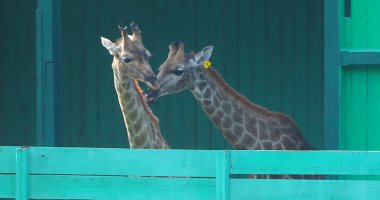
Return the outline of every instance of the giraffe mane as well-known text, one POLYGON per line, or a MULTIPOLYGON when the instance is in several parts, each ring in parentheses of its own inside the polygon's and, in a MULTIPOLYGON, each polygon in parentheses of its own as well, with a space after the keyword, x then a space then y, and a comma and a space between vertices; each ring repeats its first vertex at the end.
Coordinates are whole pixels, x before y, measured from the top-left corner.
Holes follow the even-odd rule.
POLYGON ((157 125, 158 125, 159 121, 158 119, 153 113, 151 109, 146 102, 145 99, 143 92, 143 91, 140 86, 138 81, 133 79, 132 82, 134 86, 139 98, 142 103, 144 109, 150 118, 153 123, 157 125))
POLYGON ((212 80, 214 80, 216 84, 218 84, 221 89, 231 96, 234 101, 237 101, 250 110, 254 111, 260 114, 274 117, 279 118, 284 121, 293 121, 284 114, 279 112, 275 112, 269 111, 267 109, 256 104, 251 101, 244 96, 240 94, 230 86, 228 84, 216 70, 212 68, 205 70, 206 72, 212 80))

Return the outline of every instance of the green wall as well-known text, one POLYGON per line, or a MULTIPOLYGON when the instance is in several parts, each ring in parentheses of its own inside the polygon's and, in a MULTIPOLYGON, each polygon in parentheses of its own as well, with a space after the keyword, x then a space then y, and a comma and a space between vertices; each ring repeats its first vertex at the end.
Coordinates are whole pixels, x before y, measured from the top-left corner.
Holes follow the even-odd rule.
MULTIPOLYGON (((191 1, 169 0, 164 1, 146 0, 135 1, 69 0, 62 0, 61 10, 62 50, 61 76, 62 110, 62 146, 117 147, 124 147, 128 145, 125 129, 113 84, 111 65, 112 58, 100 44, 100 36, 116 39, 119 35, 116 28, 119 22, 129 23, 134 20, 141 26, 145 46, 154 54, 150 62, 155 69, 165 60, 170 42, 176 40, 184 41, 187 50, 199 50, 209 44, 214 44, 214 52, 211 59, 215 67, 230 85, 253 101, 272 110, 285 112, 295 118, 303 132, 313 145, 323 148, 323 1, 319 0, 245 0, 238 1, 226 0, 203 0, 191 1)), ((12 27, 1 30, 1 60, 0 87, 2 92, 0 119, 0 145, 34 145, 35 123, 35 14, 35 1, 20 2, 22 1, 2 1, 0 22, 2 27, 12 27), (21 11, 13 18, 8 17, 13 10, 7 8, 11 5, 21 11), (10 68, 16 58, 18 62, 17 67, 10 68), (26 35, 23 27, 29 27, 26 35), (24 93, 14 93, 22 89, 24 93), (20 48, 11 48, 15 44, 20 48)), ((220 149, 228 147, 223 138, 208 120, 189 92, 185 92, 161 98, 153 107, 155 114, 160 118, 161 130, 173 148, 196 149, 220 149)))
MULTIPOLYGON (((118 35, 116 27, 119 22, 128 23, 135 20, 141 26, 145 46, 154 54, 150 62, 155 69, 166 59, 169 43, 174 40, 183 40, 188 50, 199 50, 209 44, 214 44, 214 52, 211 59, 215 67, 230 85, 255 102, 276 111, 282 111, 294 117, 311 143, 318 147, 322 147, 323 73, 322 69, 323 56, 322 52, 323 36, 323 0, 267 0, 223 1, 217 0, 181 1, 177 0, 157 1, 152 0, 132 1, 108 1, 92 0, 84 1, 64 0, 62 4, 62 112, 63 146, 127 147, 126 132, 114 89, 111 66, 112 58, 100 44, 100 36, 116 39, 118 35)), ((173 148, 221 149, 227 146, 222 137, 208 120, 203 112, 197 105, 189 91, 161 98, 153 107, 155 113, 160 119, 161 131, 173 148)))
MULTIPOLYGON (((346 66, 342 68, 341 79, 341 129, 340 146, 342 149, 363 150, 376 150, 380 149, 380 128, 379 124, 380 114, 380 65, 355 65, 353 66, 346 66)), ((380 17, 379 13, 380 7, 380 2, 375 0, 370 0, 366 1, 360 0, 352 0, 351 17, 344 20, 344 29, 341 34, 344 38, 342 48, 359 49, 367 49, 380 48, 380 17)))
POLYGON ((36 129, 35 110, 36 97, 35 89, 36 85, 35 78, 35 17, 36 1, 12 0, 2 0, 0 3, 0 25, 1 29, 0 34, 0 145, 31 145, 35 144, 35 135, 36 129))

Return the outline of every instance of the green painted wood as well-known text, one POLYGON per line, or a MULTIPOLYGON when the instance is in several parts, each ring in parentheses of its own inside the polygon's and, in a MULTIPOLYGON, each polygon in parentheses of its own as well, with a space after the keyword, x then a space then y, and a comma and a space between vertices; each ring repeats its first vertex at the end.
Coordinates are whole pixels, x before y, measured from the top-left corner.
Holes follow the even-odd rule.
POLYGON ((60 144, 61 136, 61 112, 60 102, 61 98, 60 89, 60 33, 60 0, 48 0, 46 1, 37 1, 36 20, 36 71, 37 75, 36 94, 37 98, 36 111, 36 144, 42 146, 55 146, 60 144))
POLYGON ((8 0, 4 0, 0 2, 0 24, 1 28, 0 35, 0 91, 1 95, 0 100, 0 145, 35 145, 36 124, 36 90, 36 68, 35 47, 36 26, 35 17, 36 1, 8 0), (22 26, 19 24, 25 24, 22 26))
POLYGON ((177 150, 167 151, 163 150, 159 152, 152 150, 146 150, 134 151, 123 149, 96 149, 74 148, 32 148, 30 151, 31 163, 30 172, 34 174, 80 174, 89 175, 93 174, 106 175, 124 175, 159 176, 187 176, 206 177, 215 176, 215 152, 209 151, 189 151, 177 150))
POLYGON ((216 183, 216 199, 225 200, 229 200, 230 198, 230 160, 229 151, 219 151, 216 155, 216 183))
POLYGON ((323 77, 324 81, 323 92, 324 92, 323 99, 323 127, 324 137, 323 135, 325 149, 339 149, 339 110, 340 106, 339 95, 339 67, 340 63, 339 56, 340 54, 339 49, 340 45, 339 28, 342 28, 339 23, 339 19, 343 16, 339 6, 340 1, 336 0, 324 0, 323 6, 324 10, 324 16, 323 21, 324 25, 323 32, 324 41, 323 48, 323 77))
MULTIPOLYGON (((27 176, 28 152, 30 157, 30 188, 25 186, 23 192, 30 190, 30 198, 37 199, 179 199, 280 199, 378 199, 380 182, 375 180, 290 180, 240 179, 230 178, 229 174, 276 173, 282 174, 303 173, 346 175, 380 175, 380 152, 376 151, 238 151, 214 151, 144 150, 108 149, 78 148, 60 148, 38 147, 27 148, 11 147, 0 147, 1 152, 8 155, 17 155, 18 161, 17 172, 22 172, 27 176), (182 172, 190 169, 199 171, 200 165, 197 161, 207 162, 211 160, 210 164, 203 172, 209 170, 214 171, 202 178, 192 178, 193 174, 182 172), (172 173, 162 173, 151 168, 152 167, 159 168, 167 171, 172 169, 172 173), (141 170, 141 174, 129 173, 138 170, 132 168, 138 166, 141 170), (159 165, 157 161, 169 163, 168 167, 159 165), (146 158, 143 163, 134 159, 142 157, 146 158), (62 163, 45 162, 55 160, 62 163), (133 161, 126 165, 125 161, 133 161), (178 165, 170 163, 174 160, 178 165), (186 165, 188 161, 194 165, 186 165), (108 163, 107 167, 101 163, 108 163)), ((22 174, 4 174, 0 169, 0 180, 2 184, 0 188, 0 198, 14 198, 17 191, 15 186, 22 174)), ((4 160, 0 160, 0 165, 4 164, 4 160)))
POLYGON ((16 185, 15 183, 16 192, 15 197, 16 195, 16 200, 25 200, 29 199, 29 149, 25 147, 20 147, 22 148, 17 149, 16 156, 16 185))
POLYGON ((16 154, 16 147, 0 147, 0 159, 2 163, 0 166, 0 173, 15 173, 16 171, 15 167, 16 165, 15 152, 16 154))
POLYGON ((380 157, 378 151, 370 152, 365 151, 361 152, 329 151, 298 151, 235 151, 230 151, 231 169, 231 174, 313 174, 340 175, 380 175, 380 157))
POLYGON ((374 65, 376 66, 369 67, 368 70, 368 76, 367 80, 368 82, 367 89, 368 93, 367 94, 367 99, 369 107, 367 112, 368 116, 367 120, 368 126, 367 124, 368 140, 367 149, 370 150, 376 150, 380 149, 380 136, 379 132, 380 130, 379 126, 380 112, 380 94, 379 90, 380 84, 380 65, 374 65))
POLYGON ((213 179, 203 178, 199 178, 195 179, 187 178, 135 178, 119 176, 58 176, 46 175, 40 176, 36 175, 32 175, 30 179, 31 185, 30 197, 37 199, 156 199, 190 199, 215 199, 215 182, 213 179))
POLYGON ((15 199, 15 185, 16 185, 15 181, 16 179, 14 174, 2 174, 0 170, 0 181, 1 185, 0 190, 0 199, 3 198, 11 198, 15 199))
POLYGON ((309 134, 307 131, 310 123, 309 118, 303 115, 308 112, 307 111, 309 105, 308 92, 308 69, 310 68, 305 67, 308 63, 308 55, 303 53, 307 52, 309 47, 308 34, 304 34, 304 31, 308 32, 308 17, 307 10, 309 2, 304 0, 296 0, 295 3, 296 8, 294 11, 295 16, 294 23, 295 28, 294 31, 294 50, 295 56, 293 72, 294 74, 294 100, 293 99, 294 107, 293 116, 299 127, 302 133, 308 138, 309 134), (297 16, 305 16, 303 17, 295 17, 297 16))
POLYGON ((357 49, 353 50, 342 50, 341 53, 341 65, 345 66, 350 65, 360 65, 364 66, 369 65, 373 65, 380 64, 380 49, 357 49))
MULTIPOLYGON (((306 130, 308 139, 310 143, 314 145, 318 149, 325 149, 324 141, 323 128, 319 123, 323 121, 323 104, 319 102, 323 102, 323 95, 324 91, 322 86, 321 88, 321 82, 324 78, 322 65, 323 67, 323 51, 319 50, 323 48, 323 43, 318 40, 311 38, 317 38, 323 34, 323 18, 319 17, 319 16, 323 15, 323 2, 321 1, 309 0, 308 9, 308 21, 307 32, 308 36, 309 46, 307 54, 307 65, 308 71, 307 80, 308 84, 307 93, 308 104, 307 111, 307 117, 309 122, 306 130)), ((337 137, 337 134, 334 135, 337 137)))
POLYGON ((346 181, 326 180, 322 181, 310 180, 253 180, 231 179, 231 199, 261 199, 265 200, 282 199, 288 200, 319 199, 341 199, 354 200, 359 199, 374 200, 378 199, 380 192, 379 188, 380 186, 380 182, 376 181, 346 181))
POLYGON ((264 30, 266 35, 265 40, 266 45, 265 50, 266 57, 265 58, 265 68, 267 69, 266 76, 266 95, 268 109, 273 110, 280 110, 280 99, 281 92, 280 90, 281 78, 287 78, 281 76, 281 70, 283 66, 280 63, 280 28, 280 0, 270 0, 265 2, 265 7, 266 11, 265 13, 266 21, 264 30), (277 59, 272 59, 275 57, 277 59))
POLYGON ((280 71, 281 77, 279 82, 281 94, 279 103, 282 111, 290 115, 294 116, 293 110, 295 106, 293 102, 294 96, 294 81, 292 81, 294 78, 294 72, 293 74, 294 65, 291 63, 295 60, 294 49, 294 42, 295 38, 293 37, 295 28, 294 25, 294 9, 295 11, 294 1, 292 2, 280 1, 280 7, 284 9, 280 9, 280 38, 281 38, 279 47, 280 49, 280 59, 281 67, 280 71))

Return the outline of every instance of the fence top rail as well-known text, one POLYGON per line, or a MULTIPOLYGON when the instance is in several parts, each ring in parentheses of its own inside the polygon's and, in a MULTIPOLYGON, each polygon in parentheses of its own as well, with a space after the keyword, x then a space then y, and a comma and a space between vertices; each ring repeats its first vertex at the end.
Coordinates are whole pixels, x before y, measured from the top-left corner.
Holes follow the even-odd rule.
MULTIPOLYGON (((140 150, 101 148, 43 147, 30 147, 26 149, 29 153, 30 174, 38 174, 63 175, 67 174, 88 175, 108 175, 125 176, 129 175, 144 176, 174 176, 197 177, 215 177, 220 164, 217 164, 217 158, 227 154, 221 154, 222 150, 140 150)), ((229 165, 229 174, 315 174, 338 175, 380 175, 380 151, 259 151, 225 150, 230 153, 227 161, 229 165)), ((0 147, 0 173, 15 173, 16 157, 16 150, 22 147, 0 147)))

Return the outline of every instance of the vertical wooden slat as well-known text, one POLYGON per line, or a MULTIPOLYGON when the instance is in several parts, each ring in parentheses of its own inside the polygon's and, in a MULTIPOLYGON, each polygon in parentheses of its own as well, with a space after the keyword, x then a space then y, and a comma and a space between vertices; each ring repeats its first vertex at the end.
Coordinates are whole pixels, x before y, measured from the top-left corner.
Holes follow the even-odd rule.
MULTIPOLYGON (((91 21, 98 21, 100 17, 98 11, 99 13, 98 5, 99 1, 95 0, 90 1, 86 0, 85 2, 86 6, 82 7, 81 16, 85 22, 82 26, 82 31, 86 36, 84 37, 83 62, 83 66, 79 66, 84 68, 83 80, 84 84, 84 99, 83 108, 84 112, 83 129, 83 135, 86 140, 86 145, 91 146, 97 146, 97 139, 96 135, 98 135, 97 119, 99 114, 98 107, 99 102, 98 101, 97 96, 99 85, 98 77, 97 77, 99 65, 100 55, 102 55, 99 50, 104 50, 96 47, 99 47, 99 27, 98 23, 91 23, 91 21)), ((104 146, 103 144, 98 146, 104 146)), ((103 53, 105 52, 101 51, 103 53)))
POLYGON ((60 85, 61 87, 59 71, 60 73, 60 0, 49 0, 47 1, 37 1, 37 5, 36 18, 37 22, 36 27, 36 43, 37 59, 36 57, 37 77, 37 132, 37 145, 46 146, 53 146, 61 144, 61 96, 60 85))
POLYGON ((253 76, 251 80, 251 84, 253 88, 253 92, 251 100, 260 105, 266 106, 266 89, 265 91, 266 86, 265 63, 264 50, 266 45, 265 40, 265 24, 265 11, 266 13, 265 5, 265 1, 253 1, 251 9, 252 9, 251 16, 253 20, 252 34, 253 40, 253 48, 252 52, 253 62, 253 76))
POLYGON ((294 73, 294 118, 302 132, 304 136, 308 137, 309 135, 307 131, 308 130, 309 118, 303 114, 307 112, 308 103, 307 92, 308 87, 307 66, 307 60, 308 40, 306 32, 307 32, 308 19, 307 14, 308 2, 304 0, 295 0, 295 17, 294 44, 295 54, 294 52, 295 65, 293 73, 294 73))
MULTIPOLYGON (((279 61, 280 53, 280 15, 280 1, 276 0, 269 0, 265 2, 266 4, 266 15, 265 13, 266 21, 266 27, 264 31, 266 35, 265 40, 266 45, 265 48, 265 57, 266 63, 265 67, 266 71, 266 93, 267 105, 268 109, 278 111, 280 110, 280 87, 281 79, 287 77, 282 77, 280 73, 282 66, 279 61)), ((301 58, 297 58, 298 61, 301 58)))
POLYGON ((230 158, 229 154, 230 152, 226 150, 221 150, 223 151, 217 151, 216 154, 216 199, 225 200, 229 200, 230 198, 230 158))
POLYGON ((29 148, 25 147, 22 147, 17 149, 16 156, 16 200, 25 200, 29 199, 29 148))
POLYGON ((368 144, 367 149, 370 150, 376 150, 380 149, 380 135, 379 133, 380 129, 379 125, 380 113, 380 94, 379 90, 380 82, 380 65, 375 65, 377 66, 373 66, 369 67, 367 73, 368 73, 367 82, 367 91, 368 91, 367 95, 368 113, 367 111, 368 129, 368 144))
POLYGON ((281 70, 280 68, 281 79, 279 80, 280 84, 280 105, 281 111, 293 117, 294 104, 293 103, 294 92, 293 87, 294 81, 293 72, 294 64, 293 66, 294 42, 294 28, 295 30, 294 24, 293 13, 295 8, 294 1, 280 1, 280 22, 279 26, 280 36, 281 37, 279 42, 280 56, 281 70))
POLYGON ((324 45, 323 49, 324 55, 324 70, 324 82, 323 86, 324 96, 324 102, 323 100, 324 107, 323 111, 324 143, 325 149, 338 149, 339 119, 339 67, 340 63, 339 52, 339 17, 338 13, 339 5, 339 0, 324 0, 323 4, 324 12, 323 25, 324 23, 324 45))
POLYGON ((308 82, 309 82, 307 90, 308 101, 307 114, 309 120, 307 132, 308 132, 308 140, 311 144, 319 149, 323 148, 323 134, 321 134, 323 131, 322 123, 323 119, 323 107, 322 103, 323 99, 323 85, 321 84, 323 81, 323 53, 322 49, 323 47, 322 38, 318 39, 319 37, 323 35, 323 18, 320 16, 323 16, 323 2, 321 1, 309 0, 308 9, 308 31, 307 31, 309 43, 307 52, 308 56, 307 65, 304 67, 308 68, 308 82))
MULTIPOLYGON (((179 98, 182 106, 180 108, 181 111, 180 116, 181 130, 175 133, 181 135, 181 142, 182 146, 179 148, 188 149, 192 149, 196 147, 198 130, 196 129, 201 128, 202 132, 204 130, 200 127, 196 127, 196 111, 198 110, 201 112, 197 103, 193 95, 189 91, 183 92, 179 98)), ((182 1, 181 5, 182 3, 180 14, 181 19, 180 24, 180 35, 181 41, 183 41, 187 50, 192 50, 196 51, 199 49, 195 49, 196 43, 196 36, 195 32, 196 18, 193 14, 195 11, 194 2, 190 1, 182 1)), ((164 46, 156 50, 159 51, 164 49, 168 54, 168 46, 164 46)), ((216 56, 212 56, 212 61, 216 56)), ((164 61, 161 59, 160 63, 164 61)))

